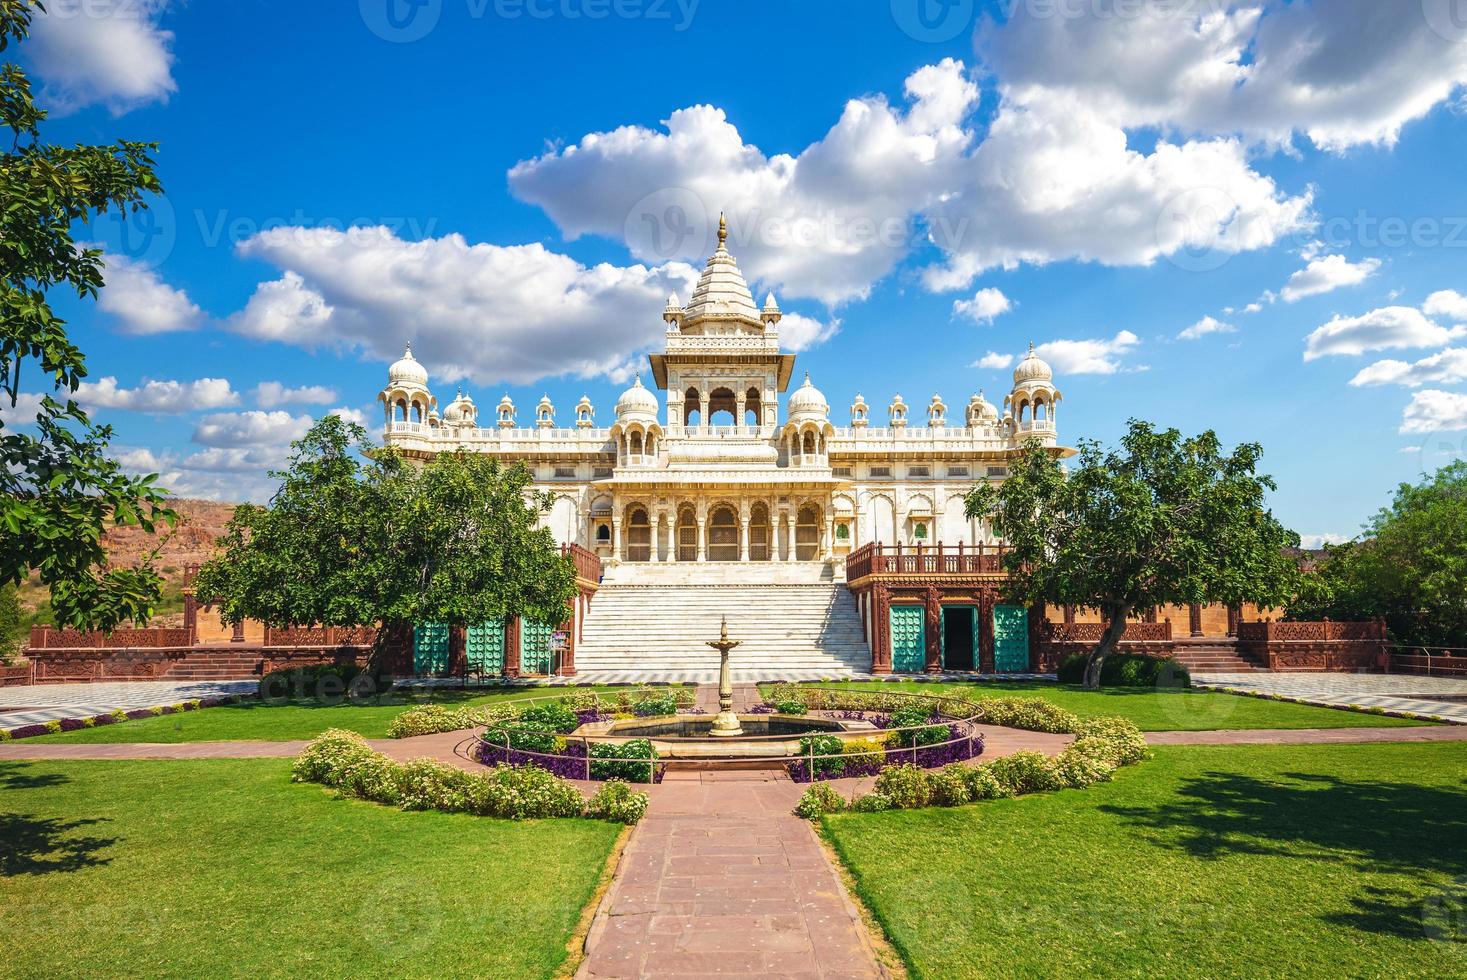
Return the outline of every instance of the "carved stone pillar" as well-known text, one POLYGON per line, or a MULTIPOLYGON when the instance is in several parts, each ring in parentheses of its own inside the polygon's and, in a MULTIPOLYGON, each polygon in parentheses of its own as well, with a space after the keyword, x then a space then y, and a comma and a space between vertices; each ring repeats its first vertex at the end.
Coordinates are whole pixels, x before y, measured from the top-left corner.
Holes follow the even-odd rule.
POLYGON ((926 656, 925 671, 929 673, 939 673, 943 670, 942 659, 942 627, 941 592, 936 588, 928 588, 924 595, 926 656))
POLYGON ((740 552, 740 562, 748 562, 750 559, 749 554, 750 532, 750 522, 749 518, 745 517, 740 522, 740 536, 739 540, 740 552))
POLYGON ((505 628, 504 651, 504 676, 512 678, 521 676, 521 653, 520 649, 521 627, 521 620, 517 617, 507 620, 505 628))
POLYGON ((660 552, 663 522, 663 512, 659 509, 654 511, 651 530, 651 538, 650 561, 655 563, 660 561, 660 552))
POLYGON ((1241 606, 1237 604, 1231 604, 1227 606, 1227 635, 1231 637, 1236 637, 1238 632, 1238 626, 1241 615, 1241 606))
POLYGON ((1158 622, 1158 612, 1155 606, 1145 611, 1143 618, 1143 622, 1148 623, 1154 623, 1158 622))
POLYGON ((622 526, 619 517, 613 517, 612 526, 613 531, 612 536, 612 561, 617 562, 621 561, 623 556, 622 545, 622 526))
POLYGON ((872 635, 871 640, 872 662, 871 672, 874 676, 891 674, 890 636, 890 596, 888 588, 883 585, 878 585, 872 591, 872 635))
POLYGON ((236 643, 243 643, 245 640, 244 622, 242 618, 241 620, 233 624, 233 632, 231 638, 231 642, 236 643))
POLYGON ((707 561, 706 555, 707 551, 706 518, 701 515, 697 517, 697 556, 696 560, 701 563, 707 561))
POLYGON ((796 519, 793 513, 786 512, 784 517, 786 545, 786 560, 792 562, 796 560, 796 519))
POLYGON ((979 670, 984 673, 995 673, 995 641, 993 615, 995 596, 991 590, 985 589, 977 595, 979 623, 979 670))
POLYGON ((1202 618, 1202 605, 1195 603, 1189 605, 1189 621, 1190 635, 1194 637, 1199 637, 1203 635, 1202 618))
POLYGON ((1076 614, 1074 605, 1068 604, 1063 607, 1063 622, 1067 627, 1074 626, 1076 614))

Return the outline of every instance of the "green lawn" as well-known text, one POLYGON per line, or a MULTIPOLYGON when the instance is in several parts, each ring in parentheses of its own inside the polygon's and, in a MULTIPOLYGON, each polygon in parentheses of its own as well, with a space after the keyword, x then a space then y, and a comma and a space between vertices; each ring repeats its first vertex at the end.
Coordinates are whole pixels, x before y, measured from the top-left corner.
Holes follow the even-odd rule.
POLYGON ((566 957, 567 942, 595 887, 620 828, 600 821, 561 820, 518 823, 432 812, 408 813, 368 803, 335 799, 318 786, 289 783, 289 763, 275 760, 213 760, 196 762, 90 761, 0 764, 0 957, 6 977, 102 976, 552 976, 566 957))
POLYGON ((387 701, 363 705, 322 703, 314 701, 279 703, 253 701, 170 715, 133 720, 117 724, 26 739, 26 744, 45 742, 74 743, 174 743, 237 740, 287 741, 313 738, 330 727, 349 729, 369 738, 385 738, 390 720, 411 706, 432 702, 462 705, 479 705, 503 700, 528 698, 561 692, 564 688, 495 688, 484 694, 471 691, 436 690, 424 697, 396 694, 387 701))
POLYGON ((1155 759, 1120 771, 1114 783, 958 808, 829 817, 823 826, 858 881, 858 890, 918 977, 1119 975, 1153 977, 1368 976, 1467 976, 1467 743, 1378 745, 1158 748, 1155 759))
POLYGON ((957 693, 976 699, 1015 696, 1040 696, 1083 717, 1119 715, 1130 719, 1144 731, 1196 731, 1220 729, 1382 727, 1433 724, 1372 714, 1288 703, 1223 693, 1192 690, 1160 690, 1153 688, 1109 688, 1093 693, 1078 686, 1039 681, 994 681, 974 683, 898 682, 847 682, 822 686, 932 694, 957 693))

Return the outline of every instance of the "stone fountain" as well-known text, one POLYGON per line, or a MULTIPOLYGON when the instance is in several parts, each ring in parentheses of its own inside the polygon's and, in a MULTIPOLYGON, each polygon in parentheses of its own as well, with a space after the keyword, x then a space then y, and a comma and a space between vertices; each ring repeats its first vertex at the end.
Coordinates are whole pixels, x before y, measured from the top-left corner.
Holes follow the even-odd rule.
POLYGON ((722 619, 720 640, 706 642, 709 646, 720 651, 719 698, 719 712, 712 723, 710 734, 714 736, 729 737, 743 735, 740 719, 733 712, 733 694, 729 662, 729 654, 732 649, 740 645, 741 641, 733 641, 728 638, 726 616, 722 619))

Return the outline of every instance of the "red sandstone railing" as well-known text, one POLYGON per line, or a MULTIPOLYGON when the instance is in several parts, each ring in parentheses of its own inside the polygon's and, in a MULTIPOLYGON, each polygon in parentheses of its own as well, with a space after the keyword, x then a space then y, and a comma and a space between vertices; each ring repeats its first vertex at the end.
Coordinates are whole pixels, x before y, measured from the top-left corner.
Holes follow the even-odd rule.
POLYGON ((855 581, 873 574, 906 574, 921 575, 944 574, 994 574, 1002 572, 1001 557, 1005 550, 1002 546, 968 545, 947 546, 943 544, 906 546, 899 544, 891 547, 874 541, 855 550, 847 558, 847 581, 855 581))
POLYGON ((592 582, 599 582, 602 572, 602 564, 600 558, 594 553, 576 544, 562 545, 562 554, 569 554, 573 561, 578 578, 592 582))
MULTIPOLYGON (((1047 643, 1075 643, 1094 644, 1099 642, 1107 625, 1103 623, 1057 623, 1046 620, 1041 627, 1041 640, 1047 643)), ((1120 642, 1167 642, 1173 639, 1170 619, 1159 622, 1128 621, 1120 642)))
POLYGON ((97 631, 81 631, 44 626, 32 626, 28 643, 29 649, 96 649, 151 648, 188 646, 191 640, 190 631, 185 628, 120 628, 108 633, 97 631))
POLYGON ((1286 641, 1324 642, 1329 641, 1384 641, 1386 637, 1384 624, 1378 621, 1356 622, 1322 621, 1277 621, 1239 622, 1237 636, 1239 641, 1245 643, 1264 643, 1286 641))
POLYGON ((328 627, 313 628, 303 627, 273 627, 265 626, 262 644, 266 647, 302 647, 321 646, 328 647, 351 646, 370 646, 374 643, 377 631, 374 627, 356 627, 350 628, 328 627))

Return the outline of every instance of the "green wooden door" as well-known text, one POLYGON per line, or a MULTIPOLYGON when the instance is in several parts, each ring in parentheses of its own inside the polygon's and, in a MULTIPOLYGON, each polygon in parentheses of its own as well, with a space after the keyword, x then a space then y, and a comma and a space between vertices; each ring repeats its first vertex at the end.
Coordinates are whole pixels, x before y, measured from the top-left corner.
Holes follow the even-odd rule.
POLYGON ((538 675, 548 675, 551 670, 551 644, 554 626, 523 619, 521 629, 521 672, 525 674, 538 675))
POLYGON ((504 647, 505 631, 503 619, 496 619, 468 627, 466 639, 466 656, 469 673, 478 675, 501 676, 504 671, 504 647))
POLYGON ((443 674, 447 672, 449 665, 450 626, 445 623, 418 624, 414 632, 414 670, 416 675, 423 676, 443 674))
POLYGON ((994 628, 994 658, 996 671, 1028 671, 1030 666, 1028 638, 1027 610, 1024 606, 995 605, 993 612, 994 628))
POLYGON ((890 610, 890 628, 892 659, 892 670, 900 672, 920 672, 924 670, 926 661, 925 613, 923 606, 909 605, 891 605, 890 610))

